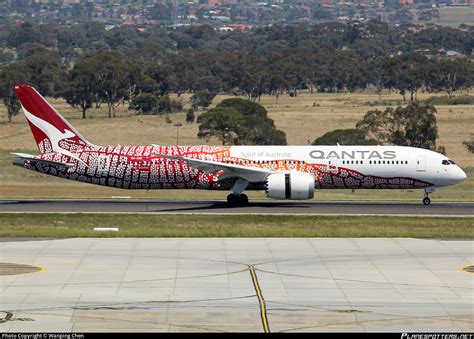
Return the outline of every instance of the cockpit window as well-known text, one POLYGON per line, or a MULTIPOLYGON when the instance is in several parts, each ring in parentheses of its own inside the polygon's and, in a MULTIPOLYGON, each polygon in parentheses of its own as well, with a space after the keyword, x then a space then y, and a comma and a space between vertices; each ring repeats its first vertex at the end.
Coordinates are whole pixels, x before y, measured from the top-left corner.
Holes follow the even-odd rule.
POLYGON ((442 164, 445 165, 450 165, 450 162, 449 161, 445 159, 445 160, 442 161, 442 164))
POLYGON ((451 160, 449 160, 449 163, 455 165, 455 162, 451 160))

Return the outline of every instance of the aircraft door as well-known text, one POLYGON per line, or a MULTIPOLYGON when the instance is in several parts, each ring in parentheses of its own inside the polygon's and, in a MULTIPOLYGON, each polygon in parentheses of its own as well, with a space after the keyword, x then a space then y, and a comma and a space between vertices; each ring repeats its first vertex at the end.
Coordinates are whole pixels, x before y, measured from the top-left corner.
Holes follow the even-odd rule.
POLYGON ((416 161, 416 170, 419 171, 426 171, 426 156, 422 155, 421 156, 417 156, 416 161))
POLYGON ((328 163, 327 168, 330 173, 338 174, 338 160, 336 159, 332 159, 328 161, 328 163))

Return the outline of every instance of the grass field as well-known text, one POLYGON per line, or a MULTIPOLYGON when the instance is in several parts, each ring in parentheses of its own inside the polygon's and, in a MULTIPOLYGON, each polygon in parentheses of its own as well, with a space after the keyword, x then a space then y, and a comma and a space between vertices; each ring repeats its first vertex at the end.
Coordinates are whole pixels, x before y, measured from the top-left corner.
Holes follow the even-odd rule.
POLYGON ((0 237, 51 237, 55 238, 74 237, 410 237, 454 239, 474 239, 474 231, 471 218, 448 218, 372 217, 360 216, 355 217, 337 216, 267 216, 249 215, 245 216, 235 215, 226 216, 208 215, 141 215, 67 214, 0 214, 0 237), (120 232, 94 232, 93 227, 120 227, 120 232), (35 227, 31 227, 31 220, 35 220, 35 227))
MULTIPOLYGON (((142 198, 197 199, 225 199, 226 192, 196 191, 129 191, 88 185, 45 176, 13 166, 9 152, 14 151, 37 152, 36 146, 23 114, 16 116, 12 125, 6 123, 6 115, 4 107, 0 105, 0 198, 108 198, 119 195, 142 198)), ((302 93, 298 97, 280 96, 278 103, 273 96, 263 96, 261 102, 268 110, 270 117, 275 120, 276 126, 287 134, 288 144, 299 145, 306 145, 326 132, 339 128, 353 128, 355 124, 369 109, 384 109, 383 106, 371 106, 378 101, 395 102, 402 100, 399 94, 384 94, 381 99, 374 93, 344 93, 340 94, 302 93)), ((107 119, 106 106, 90 110, 88 119, 80 119, 80 113, 61 100, 50 100, 53 104, 77 129, 81 134, 93 143, 104 145, 113 144, 129 145, 148 144, 176 144, 177 132, 174 123, 181 122, 179 144, 220 144, 217 140, 202 140, 197 138, 198 124, 185 124, 185 113, 170 114, 172 124, 166 123, 165 116, 137 116, 128 111, 126 106, 120 106, 117 110, 117 119, 107 119)), ((468 179, 463 184, 439 190, 432 196, 434 200, 467 201, 474 201, 474 156, 467 151, 462 142, 473 136, 474 116, 474 105, 457 105, 453 106, 437 106, 438 112, 439 144, 445 146, 449 156, 468 171, 468 179)), ((329 200, 420 200, 423 194, 421 191, 385 191, 361 190, 354 193, 348 190, 330 190, 316 192, 316 199, 329 200)), ((263 193, 251 192, 250 199, 265 198, 263 193)), ((420 93, 418 97, 421 101, 434 94, 420 93)), ((214 101, 214 106, 227 96, 218 96, 214 101)), ((183 102, 187 103, 189 95, 182 95, 183 102)))

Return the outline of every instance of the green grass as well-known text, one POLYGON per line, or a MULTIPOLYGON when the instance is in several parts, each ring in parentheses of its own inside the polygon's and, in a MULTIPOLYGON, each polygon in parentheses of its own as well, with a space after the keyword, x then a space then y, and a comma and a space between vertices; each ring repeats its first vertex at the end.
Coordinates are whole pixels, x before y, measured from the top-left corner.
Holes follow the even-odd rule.
MULTIPOLYGON (((439 105, 443 106, 460 105, 474 105, 474 96, 466 95, 457 95, 450 98, 450 97, 446 95, 444 96, 431 96, 423 101, 424 103, 438 106, 439 105)), ((410 103, 410 101, 394 100, 375 100, 369 101, 362 103, 366 106, 404 106, 410 103)))
POLYGON ((364 103, 364 105, 369 106, 403 106, 408 104, 410 102, 408 101, 403 102, 402 100, 383 100, 379 101, 375 100, 376 101, 368 101, 364 103))
POLYGON ((474 103, 474 96, 464 95, 460 95, 462 96, 447 97, 449 96, 433 96, 423 101, 427 104, 436 105, 473 105, 474 103))
POLYGON ((224 215, 148 215, 132 214, 128 215, 100 214, 52 214, 0 214, 0 237, 46 237, 59 238, 82 237, 402 237, 474 239, 473 218, 421 217, 312 216, 224 215), (120 227, 120 232, 94 232, 93 227, 120 227))

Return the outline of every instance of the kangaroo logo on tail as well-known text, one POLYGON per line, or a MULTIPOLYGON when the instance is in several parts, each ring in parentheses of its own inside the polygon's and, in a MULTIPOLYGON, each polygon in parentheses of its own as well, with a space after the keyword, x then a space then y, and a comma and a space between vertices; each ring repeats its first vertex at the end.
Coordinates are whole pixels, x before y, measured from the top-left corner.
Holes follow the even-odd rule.
POLYGON ((88 165, 70 150, 79 149, 93 145, 88 142, 77 132, 74 129, 34 88, 24 84, 17 84, 13 86, 19 99, 24 112, 41 153, 52 151, 62 154, 74 159, 87 166, 88 165), (51 150, 48 150, 49 147, 43 147, 49 142, 51 150))
POLYGON ((42 131, 48 138, 51 144, 52 150, 55 152, 63 154, 75 159, 82 163, 86 165, 81 159, 69 151, 63 148, 59 145, 60 141, 66 139, 76 136, 77 135, 69 130, 67 130, 63 133, 58 129, 52 125, 45 121, 38 118, 29 112, 23 107, 22 107, 25 114, 30 123, 42 131))

